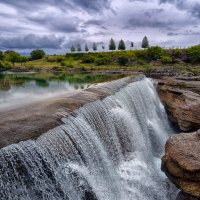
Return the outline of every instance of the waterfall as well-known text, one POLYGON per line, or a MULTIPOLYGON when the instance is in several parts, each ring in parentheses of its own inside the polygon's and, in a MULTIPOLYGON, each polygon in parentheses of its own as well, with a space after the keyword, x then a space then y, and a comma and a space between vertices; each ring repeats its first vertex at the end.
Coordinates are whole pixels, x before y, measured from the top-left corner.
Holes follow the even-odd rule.
POLYGON ((113 95, 86 105, 76 111, 71 115, 62 117, 63 125, 49 131, 41 136, 36 140, 30 140, 11 145, 4 148, 0 149, 0 199, 5 200, 168 200, 175 199, 175 190, 167 181, 165 177, 160 170, 160 159, 163 153, 164 145, 169 135, 172 131, 168 123, 167 117, 164 108, 159 99, 155 88, 155 84, 151 79, 144 78, 142 80, 132 83, 121 89, 113 95))

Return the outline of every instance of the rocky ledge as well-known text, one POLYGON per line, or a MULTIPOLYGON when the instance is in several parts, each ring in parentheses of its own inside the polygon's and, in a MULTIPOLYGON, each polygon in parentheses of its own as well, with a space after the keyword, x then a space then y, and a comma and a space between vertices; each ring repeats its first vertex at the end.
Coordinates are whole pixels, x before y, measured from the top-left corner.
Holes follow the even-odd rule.
POLYGON ((194 81, 193 79, 187 80, 179 80, 171 78, 164 78, 160 80, 158 80, 158 93, 168 113, 170 120, 182 130, 180 131, 189 132, 194 131, 200 129, 200 81, 194 81))
MULTIPOLYGON (((164 171, 170 180, 179 188, 185 193, 194 196, 186 199, 200 199, 200 130, 192 133, 185 133, 172 136, 167 142, 165 148, 165 154, 162 160, 162 171, 164 171)), ((184 199, 186 195, 180 194, 178 199, 184 199)))

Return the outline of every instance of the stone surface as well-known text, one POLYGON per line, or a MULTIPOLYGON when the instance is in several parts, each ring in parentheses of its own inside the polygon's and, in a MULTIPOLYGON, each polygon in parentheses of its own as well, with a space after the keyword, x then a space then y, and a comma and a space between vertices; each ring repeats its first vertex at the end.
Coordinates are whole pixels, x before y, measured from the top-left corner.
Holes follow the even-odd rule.
POLYGON ((170 78, 163 78, 165 79, 158 80, 158 93, 163 103, 164 104, 169 116, 169 119, 183 131, 185 132, 189 132, 194 131, 200 129, 200 81, 192 81, 178 80, 170 78))
POLYGON ((176 200, 200 200, 200 198, 192 196, 183 192, 179 192, 178 196, 177 196, 176 200))
POLYGON ((42 134, 55 127, 61 124, 61 119, 63 115, 67 115, 71 113, 85 104, 100 99, 102 99, 117 92, 120 89, 126 86, 130 83, 135 81, 140 80, 145 77, 143 75, 139 76, 138 75, 135 77, 133 76, 105 83, 98 84, 94 85, 89 88, 85 90, 77 91, 61 96, 55 97, 57 98, 48 99, 13 109, 4 111, 0 111, 0 149, 10 144, 17 143, 21 141, 38 138, 42 134))
POLYGON ((194 196, 200 198, 200 129, 199 131, 191 133, 184 133, 172 136, 167 142, 165 148, 165 154, 163 158, 162 159, 162 169, 173 183, 184 192, 186 193, 194 196))

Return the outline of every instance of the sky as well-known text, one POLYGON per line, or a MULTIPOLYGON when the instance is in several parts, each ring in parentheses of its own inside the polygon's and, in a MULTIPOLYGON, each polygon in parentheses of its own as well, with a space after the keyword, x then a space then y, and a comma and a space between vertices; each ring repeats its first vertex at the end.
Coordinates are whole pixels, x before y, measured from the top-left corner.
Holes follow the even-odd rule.
POLYGON ((54 54, 65 53, 72 44, 77 44, 78 42, 83 46, 86 42, 90 46, 94 41, 98 44, 104 43, 106 47, 111 37, 117 42, 122 38, 128 46, 132 40, 135 44, 135 48, 140 48, 141 42, 144 36, 147 35, 151 46, 158 45, 164 47, 186 47, 198 44, 200 43, 200 0, 0 0, 0 50, 6 50, 10 49, 22 52, 29 52, 33 49, 43 49, 50 54, 54 54))

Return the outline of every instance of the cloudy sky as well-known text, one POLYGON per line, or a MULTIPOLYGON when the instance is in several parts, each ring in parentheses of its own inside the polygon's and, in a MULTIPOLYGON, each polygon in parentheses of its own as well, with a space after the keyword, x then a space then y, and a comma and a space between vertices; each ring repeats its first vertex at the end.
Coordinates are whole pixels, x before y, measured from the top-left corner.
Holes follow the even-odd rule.
POLYGON ((104 42, 106 46, 111 37, 117 41, 122 38, 127 42, 134 41, 138 49, 142 39, 146 34, 149 39, 151 45, 159 45, 164 47, 185 46, 195 45, 200 43, 200 0, 0 0, 0 50, 13 49, 22 52, 28 52, 32 49, 41 48, 50 53, 65 53, 71 45, 79 42, 83 44, 87 42, 89 44, 94 41, 98 43, 104 42))

